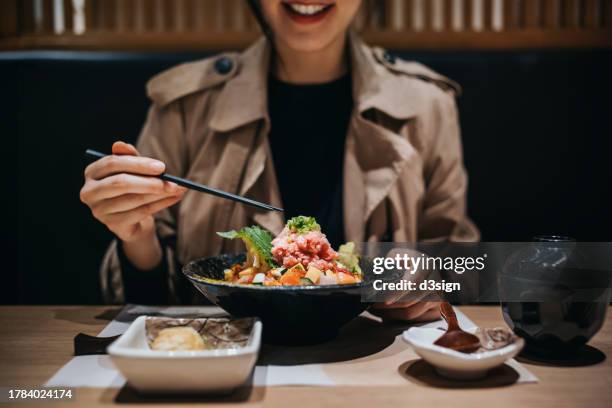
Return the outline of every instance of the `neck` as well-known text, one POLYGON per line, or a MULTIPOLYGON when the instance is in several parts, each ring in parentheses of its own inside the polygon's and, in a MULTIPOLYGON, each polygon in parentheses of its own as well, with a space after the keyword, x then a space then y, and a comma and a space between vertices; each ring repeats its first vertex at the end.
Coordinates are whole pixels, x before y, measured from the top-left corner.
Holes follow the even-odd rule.
POLYGON ((280 80, 290 83, 299 84, 312 84, 329 82, 342 76, 347 70, 347 64, 345 52, 346 39, 344 35, 324 49, 314 51, 304 52, 292 50, 280 41, 278 41, 275 48, 277 55, 273 68, 275 76, 280 80))

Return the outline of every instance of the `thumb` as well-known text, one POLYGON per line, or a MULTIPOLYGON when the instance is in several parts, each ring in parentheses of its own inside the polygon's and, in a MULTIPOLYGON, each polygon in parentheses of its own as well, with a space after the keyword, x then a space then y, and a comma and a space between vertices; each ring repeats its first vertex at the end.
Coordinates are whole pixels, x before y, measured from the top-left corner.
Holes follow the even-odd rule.
POLYGON ((132 144, 126 143, 122 141, 116 141, 112 146, 112 153, 115 155, 130 155, 137 156, 140 154, 137 150, 132 144))

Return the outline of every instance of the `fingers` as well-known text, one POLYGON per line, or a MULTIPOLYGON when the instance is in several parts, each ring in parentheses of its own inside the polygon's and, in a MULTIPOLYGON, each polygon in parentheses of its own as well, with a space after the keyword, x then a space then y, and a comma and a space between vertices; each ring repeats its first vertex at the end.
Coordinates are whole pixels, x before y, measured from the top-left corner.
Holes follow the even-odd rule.
POLYGON ((435 292, 426 291, 422 290, 412 291, 404 292, 403 295, 396 296, 385 301, 383 305, 393 308, 404 307, 408 307, 414 304, 426 302, 440 302, 440 296, 435 292))
POLYGON ((164 181, 160 179, 152 177, 145 177, 128 174, 118 174, 99 180, 87 181, 81 191, 81 200, 90 206, 93 206, 100 201, 107 199, 121 196, 127 194, 152 194, 161 196, 176 195, 187 190, 171 182, 164 181))
POLYGON ((158 212, 175 204, 182 198, 182 195, 169 197, 143 205, 128 211, 106 215, 101 221, 110 229, 115 232, 121 231, 122 229, 131 227, 148 217, 157 213, 158 212))
POLYGON ((435 308, 431 309, 414 319, 411 320, 416 323, 424 322, 428 322, 441 319, 440 318, 440 312, 438 308, 435 308))
POLYGON ((128 155, 139 156, 139 153, 135 147, 131 144, 120 141, 118 141, 113 144, 112 149, 112 154, 117 155, 128 155))
POLYGON ((385 307, 371 308, 370 312, 387 320, 398 320, 418 322, 429 321, 438 319, 440 315, 439 312, 439 303, 435 302, 420 302, 410 306, 401 308, 391 308, 385 307))
POLYGON ((178 193, 168 194, 164 196, 157 194, 125 194, 121 196, 102 200, 92 206, 92 211, 97 218, 116 213, 126 212, 151 203, 161 200, 161 199, 173 197, 178 195, 182 196, 185 191, 183 190, 178 193))
POLYGON ((165 163, 151 158, 140 157, 138 151, 133 145, 122 142, 115 142, 112 147, 112 155, 102 158, 91 164, 85 170, 85 183, 80 193, 81 200, 91 208, 93 215, 119 237, 123 239, 131 238, 148 223, 153 224, 152 215, 179 202, 187 189, 153 176, 158 176, 166 170, 165 163))
POLYGON ((127 155, 122 156, 118 155, 109 155, 90 164, 85 170, 85 178, 99 180, 112 175, 120 173, 125 173, 145 175, 156 176, 162 174, 165 170, 165 163, 154 159, 127 155))
POLYGON ((435 292, 431 292, 420 290, 417 291, 395 291, 399 293, 395 293, 389 292, 386 297, 383 303, 376 304, 376 308, 399 308, 411 306, 420 302, 431 301, 439 301, 439 296, 435 292))
POLYGON ((419 301, 415 299, 410 301, 402 302, 387 301, 383 303, 377 303, 373 305, 373 308, 380 309, 386 309, 405 308, 410 307, 418 303, 419 301))

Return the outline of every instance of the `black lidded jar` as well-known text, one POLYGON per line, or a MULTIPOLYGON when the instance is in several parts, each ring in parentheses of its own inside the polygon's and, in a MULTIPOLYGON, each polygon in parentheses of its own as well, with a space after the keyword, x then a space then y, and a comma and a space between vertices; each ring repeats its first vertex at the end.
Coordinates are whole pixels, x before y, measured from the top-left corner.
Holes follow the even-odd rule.
POLYGON ((603 324, 608 306, 610 295, 608 273, 594 269, 583 251, 585 247, 578 244, 573 238, 551 235, 534 236, 533 242, 511 255, 505 263, 499 279, 503 318, 517 335, 525 339, 527 353, 543 356, 568 356, 575 353, 597 333, 603 324))

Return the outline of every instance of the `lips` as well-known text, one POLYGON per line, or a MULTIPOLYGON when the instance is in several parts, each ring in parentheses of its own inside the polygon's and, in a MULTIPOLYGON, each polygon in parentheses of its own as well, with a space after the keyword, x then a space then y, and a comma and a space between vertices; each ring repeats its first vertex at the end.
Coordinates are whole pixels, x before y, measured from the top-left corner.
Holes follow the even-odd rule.
POLYGON ((283 2, 282 4, 288 15, 292 20, 298 23, 306 24, 319 22, 329 14, 334 7, 334 4, 311 3, 289 2, 283 2))

